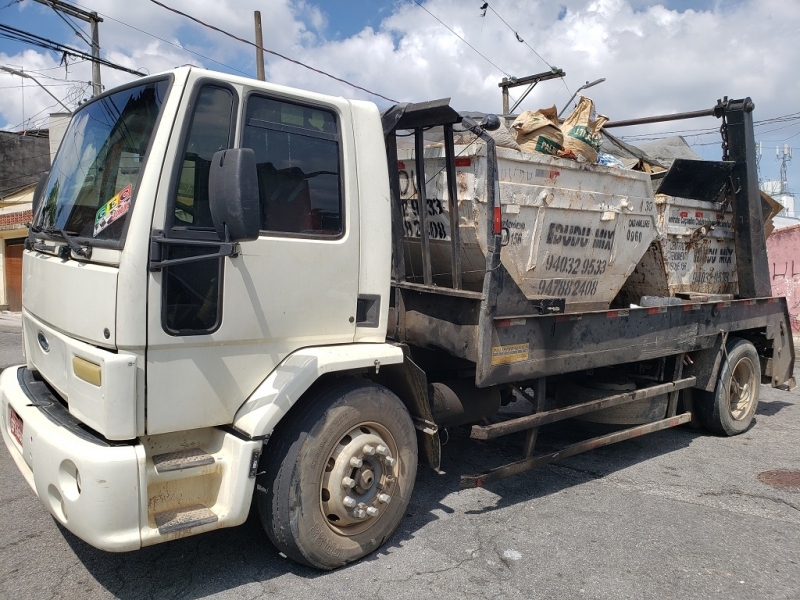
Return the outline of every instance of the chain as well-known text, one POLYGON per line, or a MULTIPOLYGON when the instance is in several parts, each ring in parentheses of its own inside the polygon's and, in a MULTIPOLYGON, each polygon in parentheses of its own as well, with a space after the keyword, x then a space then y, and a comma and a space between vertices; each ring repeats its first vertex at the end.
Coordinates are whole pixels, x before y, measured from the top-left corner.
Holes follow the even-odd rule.
POLYGON ((722 160, 727 162, 730 158, 728 141, 727 120, 724 110, 721 117, 722 121, 720 129, 722 153, 722 160))

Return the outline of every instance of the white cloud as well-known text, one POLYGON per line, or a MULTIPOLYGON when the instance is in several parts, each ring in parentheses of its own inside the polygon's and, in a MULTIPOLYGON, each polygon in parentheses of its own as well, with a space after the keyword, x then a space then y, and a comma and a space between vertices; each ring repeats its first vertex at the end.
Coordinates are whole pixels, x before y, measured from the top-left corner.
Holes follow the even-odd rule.
MULTIPOLYGON (((329 4, 307 0, 274 0, 267 5, 253 0, 168 0, 168 4, 248 40, 253 39, 253 10, 261 9, 265 46, 392 98, 415 101, 451 96, 457 109, 499 111, 501 95, 497 84, 505 72, 516 77, 549 70, 527 45, 517 41, 512 29, 549 62, 567 71, 566 87, 556 80, 540 84, 522 105, 522 109, 565 104, 572 92, 585 81, 605 77, 606 82, 586 92, 595 99, 598 110, 614 119, 708 108, 721 96, 752 96, 756 103, 756 120, 799 111, 800 85, 796 64, 800 51, 800 3, 781 0, 748 0, 699 4, 713 9, 678 11, 645 0, 496 0, 489 3, 511 26, 510 30, 491 9, 481 19, 478 2, 458 0, 427 0, 424 5, 501 69, 495 68, 423 10, 411 2, 393 2, 378 28, 367 27, 349 38, 327 39, 332 21, 329 4)), ((124 12, 117 0, 93 0, 91 8, 180 45, 183 50, 106 18, 100 29, 104 56, 121 64, 154 72, 189 62, 220 69, 213 61, 191 54, 190 49, 245 72, 254 73, 254 49, 184 19, 146 1, 126 2, 124 12)), ((370 96, 268 54, 267 75, 276 82, 362 99, 370 96)), ((39 52, 28 51, 10 56, 0 55, 1 64, 15 64, 40 69, 55 66, 56 60, 39 52)), ((20 101, 5 93, 0 100, 0 121, 12 125, 21 121, 20 101)), ((31 92, 26 97, 26 112, 48 106, 48 96, 31 92)), ((27 2, 21 9, 37 19, 56 18, 44 8, 27 2)), ((662 130, 717 126, 712 120, 662 125, 662 130)), ((104 84, 114 85, 130 79, 129 75, 103 68, 104 84)), ((73 67, 70 77, 89 79, 88 64, 73 67)), ((0 76, 0 84, 8 86, 9 77, 0 76)))

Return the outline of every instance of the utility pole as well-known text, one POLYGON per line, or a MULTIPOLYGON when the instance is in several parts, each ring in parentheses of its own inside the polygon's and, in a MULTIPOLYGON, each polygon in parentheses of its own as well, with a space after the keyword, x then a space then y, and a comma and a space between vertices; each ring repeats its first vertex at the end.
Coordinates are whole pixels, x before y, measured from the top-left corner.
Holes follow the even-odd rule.
POLYGON ((39 3, 48 6, 65 15, 90 23, 91 27, 91 42, 90 42, 92 53, 92 77, 93 95, 99 95, 102 91, 99 59, 100 55, 99 35, 98 24, 104 20, 98 16, 96 12, 90 12, 82 10, 61 0, 34 0, 39 3))
POLYGON ((257 79, 263 81, 265 80, 263 44, 261 17, 260 11, 254 11, 254 12, 256 47, 256 59, 257 79))

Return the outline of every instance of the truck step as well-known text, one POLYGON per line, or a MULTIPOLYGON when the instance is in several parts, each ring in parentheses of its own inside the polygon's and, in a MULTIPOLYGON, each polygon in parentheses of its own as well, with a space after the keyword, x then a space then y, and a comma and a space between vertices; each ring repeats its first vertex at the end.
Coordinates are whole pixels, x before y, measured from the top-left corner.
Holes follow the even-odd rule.
POLYGON ((157 473, 161 473, 180 470, 195 467, 211 464, 215 461, 214 457, 201 448, 197 447, 177 451, 153 456, 153 463, 157 473))
POLYGON ((155 520, 160 534, 165 534, 202 525, 216 522, 218 519, 217 515, 207 507, 198 504, 173 510, 164 511, 155 515, 155 520))

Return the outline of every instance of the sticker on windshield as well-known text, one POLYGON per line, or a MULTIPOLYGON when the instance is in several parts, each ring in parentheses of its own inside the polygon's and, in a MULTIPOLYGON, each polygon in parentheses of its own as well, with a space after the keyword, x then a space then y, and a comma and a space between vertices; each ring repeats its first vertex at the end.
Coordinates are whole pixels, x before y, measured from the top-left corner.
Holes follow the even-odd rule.
POLYGON ((95 237, 111 224, 127 213, 130 208, 132 189, 131 183, 124 188, 97 211, 94 224, 93 237, 95 237))

